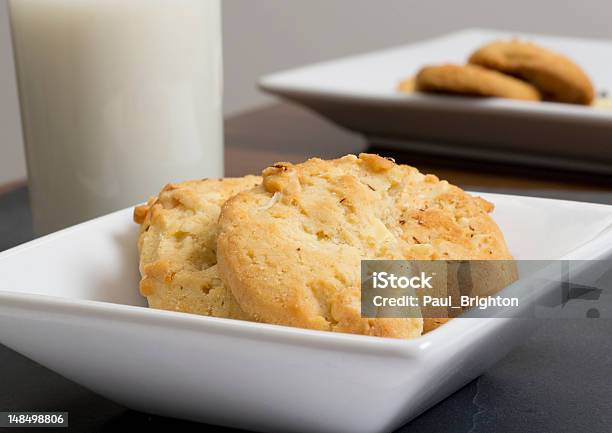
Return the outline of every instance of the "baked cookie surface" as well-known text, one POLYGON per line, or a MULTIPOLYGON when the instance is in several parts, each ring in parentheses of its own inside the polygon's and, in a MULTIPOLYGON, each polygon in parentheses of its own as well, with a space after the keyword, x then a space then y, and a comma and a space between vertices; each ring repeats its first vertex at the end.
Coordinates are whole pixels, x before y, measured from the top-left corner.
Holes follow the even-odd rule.
POLYGON ((147 204, 136 207, 134 211, 134 221, 141 225, 138 246, 140 257, 140 270, 142 277, 140 284, 141 294, 147 298, 150 307, 225 318, 248 319, 231 294, 222 284, 217 272, 216 247, 217 223, 221 207, 225 201, 242 190, 249 189, 261 182, 261 177, 247 176, 243 178, 214 179, 191 181, 166 185, 157 197, 151 198, 147 204))
POLYGON ((262 185, 236 195, 225 204, 220 217, 217 254, 219 274, 244 311, 257 321, 321 330, 400 338, 414 338, 422 333, 423 319, 362 318, 360 312, 360 260, 365 259, 507 259, 511 258, 500 230, 488 214, 494 208, 491 204, 431 175, 421 174, 418 170, 375 155, 362 154, 358 157, 351 155, 329 161, 313 159, 301 164, 280 163, 264 170, 262 185))
POLYGON ((583 69, 566 56, 531 43, 518 40, 510 41, 497 41, 484 45, 473 53, 469 59, 469 63, 492 69, 519 77, 529 82, 539 89, 544 98, 551 101, 589 105, 593 100, 595 92, 591 81, 583 69))
POLYGON ((513 99, 539 101, 542 97, 535 87, 518 79, 475 65, 462 65, 446 64, 440 65, 423 67, 416 76, 415 89, 421 91, 428 92, 451 93, 456 94, 478 96, 499 97, 513 99))
POLYGON ((407 77, 399 82, 397 89, 399 92, 406 93, 413 93, 416 89, 416 81, 415 77, 407 77))

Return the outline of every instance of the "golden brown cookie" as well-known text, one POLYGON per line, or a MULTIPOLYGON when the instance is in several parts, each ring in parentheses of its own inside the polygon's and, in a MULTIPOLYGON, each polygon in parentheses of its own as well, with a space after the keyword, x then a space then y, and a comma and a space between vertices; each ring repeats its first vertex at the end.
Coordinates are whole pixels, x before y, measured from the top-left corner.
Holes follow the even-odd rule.
POLYGON ((416 81, 415 77, 408 77, 402 80, 401 80, 399 84, 398 85, 397 90, 403 93, 413 93, 416 89, 416 81))
POLYGON ((217 256, 219 274, 244 311, 257 321, 321 330, 400 338, 413 338, 421 334, 424 322, 418 318, 362 318, 360 312, 360 261, 364 259, 507 259, 511 258, 500 230, 488 214, 494 208, 491 204, 431 175, 423 175, 415 168, 398 164, 376 155, 362 154, 329 161, 314 158, 302 164, 279 163, 263 171, 263 184, 235 196, 224 205, 220 218, 217 256))
POLYGON ((475 51, 469 58, 469 63, 492 69, 524 79, 538 88, 544 98, 551 101, 589 105, 593 101, 594 93, 592 82, 582 68, 566 56, 531 43, 518 40, 498 41, 487 44, 475 51))
POLYGON ((247 319, 229 291, 223 286, 217 272, 216 247, 217 223, 221 207, 225 201, 242 190, 249 189, 261 182, 261 177, 247 176, 243 178, 213 179, 166 185, 157 197, 152 198, 147 204, 136 207, 134 211, 134 221, 141 225, 138 244, 140 255, 140 269, 142 277, 140 288, 142 295, 147 297, 150 307, 226 318, 247 319))
POLYGON ((498 97, 514 99, 538 101, 541 97, 537 89, 528 83, 501 73, 473 65, 464 65, 444 64, 446 65, 428 66, 421 69, 416 76, 416 91, 446 93, 476 96, 498 97))

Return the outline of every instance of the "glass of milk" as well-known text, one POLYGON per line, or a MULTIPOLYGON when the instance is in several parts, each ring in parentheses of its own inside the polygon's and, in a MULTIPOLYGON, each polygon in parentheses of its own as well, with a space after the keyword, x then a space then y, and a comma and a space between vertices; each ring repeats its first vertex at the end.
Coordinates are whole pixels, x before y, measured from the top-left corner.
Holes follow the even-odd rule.
POLYGON ((19 90, 35 232, 44 234, 145 200, 158 192, 165 183, 189 179, 223 176, 221 19, 219 0, 9 0, 11 25, 19 90))

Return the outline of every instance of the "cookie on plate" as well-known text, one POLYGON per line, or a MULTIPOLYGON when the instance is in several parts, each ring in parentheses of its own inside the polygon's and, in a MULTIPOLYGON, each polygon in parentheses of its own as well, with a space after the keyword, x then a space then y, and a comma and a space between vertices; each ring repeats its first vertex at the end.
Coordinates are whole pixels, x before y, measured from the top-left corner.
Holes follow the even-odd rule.
POLYGON ((227 289, 223 286, 217 272, 216 247, 217 223, 221 207, 226 200, 243 190, 251 188, 261 182, 261 177, 247 176, 243 178, 211 179, 166 185, 157 197, 151 198, 147 204, 136 207, 134 211, 134 221, 141 225, 138 245, 140 256, 140 270, 142 277, 140 284, 141 294, 147 298, 150 307, 226 318, 248 319, 227 289))
POLYGON ((416 169, 370 153, 327 161, 315 158, 301 164, 279 163, 264 170, 262 185, 240 193, 225 203, 220 216, 217 254, 219 274, 244 311, 257 321, 321 330, 400 338, 415 338, 423 331, 423 320, 419 318, 362 318, 360 312, 360 260, 365 259, 511 259, 501 231, 488 214, 494 208, 491 204, 431 175, 423 175, 416 169))
POLYGON ((475 65, 463 65, 445 64, 423 67, 416 76, 416 90, 427 92, 447 93, 476 96, 499 97, 513 99, 538 101, 542 98, 535 87, 523 81, 507 75, 475 65))
POLYGON ((397 91, 404 93, 413 93, 416 89, 416 78, 411 76, 404 79, 400 81, 397 87, 397 91))
POLYGON ((546 100, 569 103, 588 105, 592 103, 595 92, 591 81, 581 67, 564 55, 547 49, 532 43, 517 40, 497 41, 484 45, 473 53, 469 59, 469 63, 492 69, 519 77, 534 85, 541 93, 546 100))

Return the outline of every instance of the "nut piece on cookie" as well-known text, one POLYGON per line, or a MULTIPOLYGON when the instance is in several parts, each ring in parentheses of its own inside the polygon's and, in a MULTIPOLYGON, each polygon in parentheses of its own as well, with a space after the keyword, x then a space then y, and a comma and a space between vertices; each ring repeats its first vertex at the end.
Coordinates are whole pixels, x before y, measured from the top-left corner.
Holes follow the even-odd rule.
POLYGON ((477 65, 508 74, 524 79, 536 87, 541 93, 544 99, 551 101, 587 105, 591 104, 594 98, 594 89, 591 81, 583 69, 570 59, 562 54, 544 48, 533 43, 516 40, 510 41, 497 41, 484 45, 473 53, 468 60, 470 64, 477 65))
POLYGON ((149 307, 225 318, 248 319, 231 294, 222 284, 217 272, 216 255, 216 245, 217 223, 221 207, 226 200, 241 191, 261 183, 261 178, 256 176, 232 179, 212 179, 169 184, 164 187, 157 197, 153 197, 144 205, 137 206, 134 210, 134 221, 141 225, 138 243, 141 276, 140 293, 148 299, 149 307))
POLYGON ((427 66, 421 69, 416 76, 416 90, 426 92, 448 93, 455 94, 475 96, 497 97, 524 100, 539 101, 541 96, 538 90, 533 86, 523 81, 489 69, 474 65, 464 65, 444 64, 446 65, 427 66))
MULTIPOLYGON (((488 214, 493 209, 491 204, 431 175, 423 175, 416 169, 376 155, 362 154, 358 156, 350 155, 334 160, 311 159, 301 164, 278 164, 263 171, 262 185, 240 193, 226 202, 221 212, 217 242, 218 272, 225 286, 229 288, 242 309, 256 321, 319 330, 398 338, 414 338, 422 334, 423 320, 419 318, 362 318, 360 308, 360 265, 362 259, 418 259, 423 260, 484 259, 512 259, 499 228, 488 214)), ((428 329, 435 327, 434 318, 428 329)))

